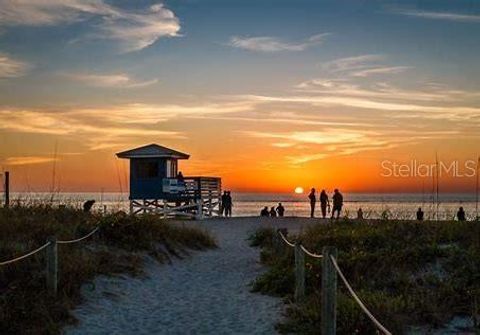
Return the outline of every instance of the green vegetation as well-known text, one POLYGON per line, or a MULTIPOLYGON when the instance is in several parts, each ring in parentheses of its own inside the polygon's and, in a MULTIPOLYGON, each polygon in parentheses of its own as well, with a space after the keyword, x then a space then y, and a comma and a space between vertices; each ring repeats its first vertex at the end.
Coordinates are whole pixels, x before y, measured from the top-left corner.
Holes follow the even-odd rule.
MULTIPOLYGON (((477 305, 480 300, 480 222, 452 222, 370 221, 358 222, 346 220, 339 222, 312 226, 298 236, 290 235, 289 240, 299 239, 307 249, 320 253, 324 246, 336 246, 338 250, 338 263, 354 289, 376 317, 395 334, 407 333, 410 326, 442 327, 455 316, 473 317, 475 321, 478 315, 477 305)), ((294 257, 292 247, 275 253, 272 241, 274 231, 270 229, 261 229, 251 239, 252 245, 262 246, 261 260, 269 266, 269 270, 254 282, 253 291, 284 297, 286 303, 293 301, 294 279, 294 257)), ((316 334, 320 326, 321 272, 321 261, 306 256, 307 300, 300 304, 291 304, 287 307, 286 318, 277 328, 283 333, 316 334)), ((337 322, 338 334, 375 334, 375 327, 351 298, 339 278, 338 317, 337 322)))
POLYGON ((59 273, 59 290, 57 298, 50 298, 45 288, 45 252, 41 251, 33 256, 16 263, 0 267, 0 329, 2 334, 58 334, 65 323, 75 322, 69 311, 81 301, 80 287, 84 284, 92 280, 98 275, 114 275, 122 273, 141 276, 145 255, 148 254, 160 261, 169 261, 171 257, 182 257, 188 254, 188 250, 197 250, 215 247, 215 241, 203 231, 173 223, 168 223, 153 215, 129 216, 121 213, 102 217, 71 209, 53 209, 47 206, 35 206, 33 207, 17 207, 10 209, 0 209, 0 261, 8 260, 32 250, 44 244, 48 236, 56 236, 60 241, 81 237, 100 225, 99 231, 88 239, 76 244, 58 245, 59 273))

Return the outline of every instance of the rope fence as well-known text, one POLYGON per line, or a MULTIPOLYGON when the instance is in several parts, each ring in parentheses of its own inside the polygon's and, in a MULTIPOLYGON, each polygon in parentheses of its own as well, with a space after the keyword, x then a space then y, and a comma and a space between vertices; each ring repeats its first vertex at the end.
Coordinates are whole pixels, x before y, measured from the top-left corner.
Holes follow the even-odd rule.
POLYGON ((300 247, 304 253, 314 258, 323 258, 323 255, 318 254, 314 253, 311 252, 307 250, 304 246, 300 244, 300 247))
POLYGON ((59 244, 71 244, 79 242, 88 238, 94 234, 99 230, 99 227, 96 227, 96 228, 86 235, 80 238, 71 240, 60 240, 56 242, 59 244))
POLYGON ((29 257, 35 254, 49 246, 51 243, 52 242, 48 242, 46 243, 40 247, 22 256, 17 257, 13 259, 1 262, 0 261, 0 266, 8 265, 29 257))
POLYGON ((392 335, 391 332, 386 329, 373 315, 367 308, 354 291, 353 289, 347 280, 345 276, 338 265, 335 258, 332 256, 330 256, 330 259, 340 277, 344 283, 347 288, 349 292, 360 307, 363 311, 370 319, 384 334, 388 335, 392 335))
POLYGON ((55 297, 57 293, 58 277, 58 251, 57 244, 71 244, 75 243, 80 242, 92 236, 101 228, 97 226, 97 227, 83 237, 77 239, 67 240, 59 240, 57 241, 55 237, 50 237, 45 244, 38 248, 26 254, 7 261, 0 262, 0 266, 11 264, 27 258, 45 249, 46 249, 46 286, 48 291, 55 297))
POLYGON ((336 308, 337 274, 342 280, 350 294, 361 309, 382 333, 386 335, 393 335, 390 331, 378 321, 361 300, 353 289, 340 268, 336 260, 337 249, 333 247, 324 247, 322 255, 312 252, 307 249, 299 242, 292 243, 287 238, 280 230, 276 231, 286 245, 295 248, 295 272, 296 276, 295 283, 295 300, 299 301, 303 300, 305 293, 305 271, 304 254, 317 259, 323 259, 322 274, 322 318, 322 334, 332 335, 336 333, 336 308))
POLYGON ((295 247, 295 244, 288 241, 288 240, 283 234, 281 231, 278 231, 278 232, 280 236, 287 245, 291 247, 295 247))

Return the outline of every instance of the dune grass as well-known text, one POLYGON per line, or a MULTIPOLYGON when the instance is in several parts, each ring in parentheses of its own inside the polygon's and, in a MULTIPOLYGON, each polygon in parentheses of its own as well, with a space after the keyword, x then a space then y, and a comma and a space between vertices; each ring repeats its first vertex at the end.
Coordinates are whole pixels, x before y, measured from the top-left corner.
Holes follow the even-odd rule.
POLYGON ((153 215, 129 216, 121 213, 104 216, 97 216, 72 209, 56 209, 47 206, 17 207, 9 209, 0 209, 0 260, 7 260, 23 254, 44 244, 49 236, 55 236, 60 240, 67 240, 83 236, 99 225, 99 230, 94 236, 78 244, 58 245, 59 274, 58 295, 55 299, 50 297, 45 288, 45 251, 14 264, 0 267, 0 334, 59 334, 64 324, 76 322, 70 312, 81 300, 80 286, 91 281, 98 275, 115 275, 120 274, 141 275, 146 253, 161 262, 169 261, 173 257, 184 257, 190 251, 216 247, 215 241, 206 232, 179 224, 166 222, 153 215))
MULTIPOLYGON (((480 300, 480 222, 444 222, 382 221, 356 222, 347 220, 334 223, 317 225, 309 228, 297 236, 291 235, 290 239, 300 239, 307 249, 320 253, 324 246, 336 246, 338 250, 338 263, 355 290, 376 317, 395 334, 404 334, 410 332, 412 326, 420 327, 423 332, 435 328, 441 328, 455 316, 467 317, 476 320, 478 313, 477 307, 480 300)), ((293 301, 294 279, 294 254, 290 248, 280 253, 273 252, 272 237, 275 231, 263 228, 251 237, 251 243, 262 247, 262 261, 269 266, 269 271, 258 278, 253 285, 254 291, 283 297, 286 303, 293 301)), ((300 304, 289 304, 284 321, 277 326, 281 333, 316 334, 320 328, 321 270, 321 261, 306 256, 306 283, 307 297, 305 302, 300 304)), ((349 295, 339 278, 338 317, 337 322, 338 334, 374 334, 376 330, 373 324, 363 313, 349 295)))

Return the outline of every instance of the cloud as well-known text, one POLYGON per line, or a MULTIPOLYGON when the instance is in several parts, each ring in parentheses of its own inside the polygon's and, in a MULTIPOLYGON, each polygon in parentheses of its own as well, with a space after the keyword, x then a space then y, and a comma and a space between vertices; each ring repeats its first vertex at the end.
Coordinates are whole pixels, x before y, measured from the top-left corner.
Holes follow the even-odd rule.
POLYGON ((357 56, 341 58, 326 62, 320 65, 323 69, 329 72, 345 72, 349 71, 362 69, 367 68, 372 66, 372 63, 376 63, 385 59, 385 55, 371 54, 366 54, 357 56))
POLYGON ((124 52, 139 50, 151 45, 161 38, 178 36, 180 29, 180 24, 178 19, 172 11, 168 9, 162 4, 156 4, 144 10, 135 12, 125 10, 110 5, 101 0, 20 0, 16 1, 0 1, 0 25, 7 26, 25 25, 30 26, 36 26, 66 24, 100 17, 100 22, 92 25, 96 30, 88 36, 95 38, 115 40, 120 43, 120 47, 124 52))
POLYGON ((154 79, 145 81, 139 81, 132 79, 129 75, 125 74, 103 74, 81 73, 64 73, 63 76, 71 80, 80 82, 89 86, 97 87, 116 88, 139 88, 149 86, 154 84, 158 82, 158 79, 154 79))
POLYGON ((352 76, 357 77, 367 77, 373 75, 393 74, 397 74, 405 71, 406 70, 410 69, 412 67, 404 66, 393 66, 391 67, 377 67, 360 70, 352 73, 352 76))
POLYGON ((328 61, 320 65, 323 71, 328 74, 333 76, 368 77, 374 75, 379 75, 398 74, 412 67, 406 66, 387 66, 382 64, 386 58, 384 55, 374 54, 366 54, 357 56, 341 58, 328 61))
POLYGON ((439 20, 443 20, 461 22, 471 22, 476 23, 480 22, 480 15, 464 14, 460 13, 446 12, 424 11, 420 10, 398 10, 393 13, 397 14, 428 19, 439 20))
POLYGON ((251 137, 264 138, 268 138, 286 140, 290 142, 297 143, 320 144, 351 143, 363 140, 368 132, 353 131, 349 129, 332 128, 321 131, 297 131, 282 133, 274 133, 250 131, 246 131, 243 133, 251 137))
POLYGON ((90 150, 96 149, 121 146, 126 142, 141 138, 155 141, 159 138, 177 139, 178 140, 185 139, 185 133, 168 129, 162 125, 165 121, 193 116, 224 114, 251 110, 252 104, 248 102, 229 101, 221 103, 209 103, 194 105, 157 105, 135 104, 116 105, 99 108, 68 108, 56 110, 0 109, 0 129, 12 132, 42 135, 54 135, 77 139, 86 145, 90 150))
POLYGON ((13 59, 6 54, 0 53, 0 78, 11 78, 20 77, 24 75, 31 67, 31 65, 25 62, 13 59))
POLYGON ((36 156, 19 156, 17 157, 9 157, 3 160, 2 163, 3 165, 14 166, 27 165, 40 164, 52 162, 56 160, 58 161, 58 158, 56 159, 52 157, 36 156))
POLYGON ((323 130, 307 131, 267 132, 249 131, 244 132, 245 135, 256 138, 272 139, 274 141, 269 145, 280 148, 288 148, 289 154, 285 157, 291 164, 296 165, 340 155, 348 155, 368 150, 387 149, 399 144, 403 140, 396 138, 384 138, 384 132, 368 131, 357 129, 333 128, 324 128, 323 130), (277 140, 283 140, 278 144, 277 140), (296 154, 291 154, 293 150, 296 154))
POLYGON ((122 47, 125 52, 140 50, 149 46, 156 42, 160 37, 172 37, 179 36, 180 26, 179 20, 171 10, 167 9, 161 4, 157 4, 150 7, 148 11, 141 13, 129 13, 121 12, 115 16, 107 18, 101 26, 101 31, 98 37, 117 40, 121 43, 122 47))
POLYGON ((20 0, 16 1, 2 1, 0 4, 0 21, 2 25, 29 25, 34 26, 49 25, 53 25, 61 23, 70 23, 85 18, 85 14, 104 15, 114 15, 116 12, 113 8, 99 0, 20 0))
POLYGON ((264 36, 258 37, 245 37, 235 36, 230 39, 229 45, 233 47, 251 51, 263 52, 268 53, 284 51, 302 51, 312 46, 321 44, 329 34, 327 33, 314 35, 300 42, 288 42, 275 37, 264 36))

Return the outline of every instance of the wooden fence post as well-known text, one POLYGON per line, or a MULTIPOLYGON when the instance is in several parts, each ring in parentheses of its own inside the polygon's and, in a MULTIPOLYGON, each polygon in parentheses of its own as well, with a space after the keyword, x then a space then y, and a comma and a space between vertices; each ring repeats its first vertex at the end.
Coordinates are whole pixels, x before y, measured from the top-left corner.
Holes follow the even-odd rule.
POLYGON ((304 299, 305 293, 305 254, 301 248, 301 244, 298 240, 295 243, 295 253, 294 251, 295 257, 295 301, 300 302, 304 299))
POLYGON ((52 296, 56 296, 57 294, 58 266, 57 249, 57 241, 56 237, 51 237, 46 241, 51 243, 46 247, 46 279, 47 289, 52 296))
POLYGON ((329 256, 333 256, 336 260, 337 254, 337 249, 334 247, 327 246, 323 248, 322 255, 323 255, 322 264, 322 275, 321 308, 321 335, 336 335, 336 310, 337 288, 337 273, 329 256))
POLYGON ((9 208, 10 200, 10 175, 9 171, 6 171, 5 174, 5 183, 4 187, 5 191, 5 208, 9 208))

